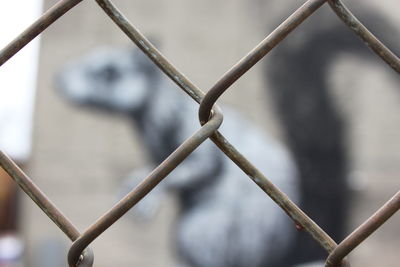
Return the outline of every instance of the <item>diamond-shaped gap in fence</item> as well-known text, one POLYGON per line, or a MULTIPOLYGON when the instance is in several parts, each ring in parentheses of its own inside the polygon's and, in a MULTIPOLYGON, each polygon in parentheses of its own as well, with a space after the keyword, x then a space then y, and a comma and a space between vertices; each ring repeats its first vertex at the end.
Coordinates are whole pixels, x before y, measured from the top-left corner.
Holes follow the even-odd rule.
MULTIPOLYGON (((230 154, 231 158, 265 191, 270 194, 275 201, 298 223, 306 225, 305 228, 329 250, 335 245, 332 240, 317 226, 296 206, 289 200, 255 168, 242 156, 219 134, 217 135, 218 142, 226 154, 230 154)), ((197 101, 201 100, 201 94, 197 93, 199 90, 183 76, 177 76, 175 69, 172 65, 167 62, 165 58, 154 49, 144 38, 127 20, 110 1, 97 1, 123 31, 172 79, 183 89, 197 101)), ((264 50, 263 54, 257 61, 292 30, 306 18, 322 5, 324 1, 309 1, 301 7, 296 14, 289 18, 287 23, 282 25, 280 29, 276 31, 268 37, 260 47, 264 44, 264 50)), ((247 65, 245 68, 249 69, 253 65, 247 65)), ((253 52, 256 54, 257 47, 253 52)), ((244 70, 241 74, 244 74, 244 70)))

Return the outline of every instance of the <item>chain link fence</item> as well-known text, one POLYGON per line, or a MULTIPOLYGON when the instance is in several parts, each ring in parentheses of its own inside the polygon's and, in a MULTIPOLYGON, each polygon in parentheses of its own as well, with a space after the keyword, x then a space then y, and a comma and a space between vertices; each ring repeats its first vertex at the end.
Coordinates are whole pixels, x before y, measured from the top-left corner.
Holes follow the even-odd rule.
MULTIPOLYGON (((295 223, 297 228, 306 230, 329 254, 326 260, 326 266, 349 266, 346 256, 395 213, 400 209, 400 191, 396 194, 372 216, 341 242, 337 245, 331 238, 282 192, 272 183, 238 151, 218 131, 219 126, 223 123, 223 114, 216 102, 228 88, 284 39, 289 34, 324 4, 329 4, 333 12, 380 57, 396 72, 400 74, 400 59, 394 54, 363 26, 340 0, 311 0, 307 1, 260 43, 228 71, 224 74, 206 94, 195 85, 169 62, 125 17, 110 0, 95 0, 104 11, 133 42, 172 80, 195 101, 199 103, 199 117, 201 128, 183 143, 161 164, 155 169, 135 188, 113 207, 84 231, 80 233, 74 225, 12 160, 4 153, 0 151, 0 165, 45 213, 73 242, 68 254, 68 260, 69 266, 92 266, 94 258, 89 245, 155 187, 194 150, 209 138, 265 192, 276 204, 280 206, 295 223)), ((47 11, 35 22, 0 52, 0 66, 4 63, 55 21, 83 0, 61 0, 47 11)))

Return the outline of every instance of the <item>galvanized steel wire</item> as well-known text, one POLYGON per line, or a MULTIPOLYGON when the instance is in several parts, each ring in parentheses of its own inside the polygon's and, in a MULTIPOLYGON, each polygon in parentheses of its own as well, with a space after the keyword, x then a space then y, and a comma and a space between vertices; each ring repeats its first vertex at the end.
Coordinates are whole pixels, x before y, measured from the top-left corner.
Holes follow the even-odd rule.
MULTIPOLYGON (((333 11, 371 50, 384 60, 395 72, 400 73, 400 59, 375 37, 350 11, 340 0, 308 0, 244 57, 219 79, 211 89, 205 94, 184 75, 173 66, 128 20, 110 0, 95 0, 98 4, 122 31, 172 80, 185 92, 199 104, 199 117, 201 128, 182 144, 146 178, 120 201, 81 234, 72 223, 33 182, 7 155, 0 151, 0 165, 24 191, 43 211, 73 242, 68 254, 68 260, 69 266, 93 266, 94 254, 88 246, 99 236, 145 196, 190 154, 207 139, 209 138, 237 165, 278 205, 283 209, 299 228, 306 230, 329 254, 326 261, 326 267, 343 266, 350 266, 344 258, 395 213, 400 209, 400 191, 370 218, 338 245, 330 237, 264 175, 247 160, 218 130, 219 126, 223 123, 223 113, 217 105, 217 101, 230 86, 243 75, 305 20, 327 2, 333 11)), ((83 0, 60 0, 29 27, 4 48, 0 52, 0 66, 13 56, 55 21, 83 0)))

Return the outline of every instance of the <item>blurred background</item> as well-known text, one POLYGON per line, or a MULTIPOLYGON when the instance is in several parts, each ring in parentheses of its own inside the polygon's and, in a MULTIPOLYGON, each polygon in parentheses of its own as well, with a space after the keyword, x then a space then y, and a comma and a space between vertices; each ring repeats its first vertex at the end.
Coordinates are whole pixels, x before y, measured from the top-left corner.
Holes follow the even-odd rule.
MULTIPOLYGON (((32 140, 32 153, 23 168, 35 182, 71 220, 82 231, 114 204, 121 182, 131 171, 147 162, 146 151, 138 139, 129 122, 123 118, 76 108, 65 101, 55 92, 54 75, 68 60, 82 56, 94 48, 106 45, 125 47, 133 45, 93 1, 83 1, 46 30, 41 36, 32 140)), ((300 4, 293 0, 286 8, 280 1, 269 1, 272 8, 266 8, 258 1, 233 0, 229 1, 187 1, 183 0, 165 1, 128 1, 113 1, 141 32, 158 40, 162 53, 181 71, 200 88, 207 90, 234 64, 265 37, 279 22, 283 20, 300 4)), ((381 61, 370 65, 356 58, 350 64, 338 62, 332 69, 336 95, 343 111, 348 117, 348 140, 351 159, 351 174, 357 187, 349 204, 351 208, 349 233, 373 213, 399 189, 398 174, 400 170, 400 115, 399 77, 381 61), (349 73, 359 73, 361 78, 349 77, 349 73)), ((170 232, 176 211, 173 198, 165 203, 155 219, 145 224, 134 222, 127 215, 117 222, 93 243, 96 266, 149 266, 156 267, 173 266, 175 262, 170 232)), ((275 117, 263 76, 263 67, 259 64, 232 86, 223 96, 221 101, 234 107, 251 121, 278 139, 282 139, 279 123, 275 117)), ((70 242, 27 196, 21 193, 19 226, 25 245, 24 266, 41 266, 41 257, 47 257, 49 245, 64 254, 70 242)), ((398 213, 351 254, 353 266, 397 266, 400 235, 398 228, 400 217, 398 213)), ((399 25, 399 2, 394 0, 376 2, 369 0, 361 4, 375 9, 394 25, 399 25)), ((45 0, 43 6, 44 11, 55 4, 55 0, 45 0)), ((353 3, 354 14, 360 8, 353 3)))

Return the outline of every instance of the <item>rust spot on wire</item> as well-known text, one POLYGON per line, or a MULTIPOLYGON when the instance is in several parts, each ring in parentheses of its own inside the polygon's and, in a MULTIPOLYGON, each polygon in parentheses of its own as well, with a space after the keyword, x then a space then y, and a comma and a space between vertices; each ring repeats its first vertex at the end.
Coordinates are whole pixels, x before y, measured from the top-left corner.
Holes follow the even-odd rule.
POLYGON ((301 225, 297 223, 295 223, 295 227, 297 231, 300 231, 304 230, 304 227, 301 225))

